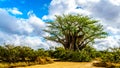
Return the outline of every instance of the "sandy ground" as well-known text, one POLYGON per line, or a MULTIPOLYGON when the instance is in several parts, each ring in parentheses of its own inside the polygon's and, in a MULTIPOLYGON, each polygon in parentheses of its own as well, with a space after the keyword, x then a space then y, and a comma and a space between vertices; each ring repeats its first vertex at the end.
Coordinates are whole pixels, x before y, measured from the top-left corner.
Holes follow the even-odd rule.
POLYGON ((102 67, 94 67, 92 64, 92 62, 55 62, 51 64, 39 65, 37 65, 25 67, 17 67, 20 68, 104 68, 102 67))

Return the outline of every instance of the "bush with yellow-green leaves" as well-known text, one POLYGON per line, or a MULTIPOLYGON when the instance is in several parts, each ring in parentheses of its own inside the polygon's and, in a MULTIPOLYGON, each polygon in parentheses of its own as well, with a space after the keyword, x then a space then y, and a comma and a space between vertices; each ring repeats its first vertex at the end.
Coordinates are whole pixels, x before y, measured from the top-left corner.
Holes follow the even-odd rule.
POLYGON ((110 48, 110 50, 105 52, 106 53, 102 55, 103 62, 109 62, 116 63, 120 63, 120 48, 110 48))

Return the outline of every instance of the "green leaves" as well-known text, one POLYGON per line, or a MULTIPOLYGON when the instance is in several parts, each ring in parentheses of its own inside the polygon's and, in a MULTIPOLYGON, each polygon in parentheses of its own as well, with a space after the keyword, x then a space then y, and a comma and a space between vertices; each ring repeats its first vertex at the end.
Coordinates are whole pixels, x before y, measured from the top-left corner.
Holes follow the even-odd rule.
POLYGON ((38 57, 48 57, 49 55, 49 54, 46 50, 42 49, 34 50, 32 48, 25 46, 21 46, 7 45, 3 45, 5 46, 0 46, 0 60, 3 62, 7 62, 11 63, 18 62, 34 62, 37 58, 38 57))
POLYGON ((53 41, 59 42, 59 43, 63 44, 63 46, 67 49, 71 48, 72 46, 72 49, 76 50, 77 49, 82 49, 77 47, 85 46, 84 47, 88 44, 93 42, 90 41, 94 41, 94 39, 100 38, 104 38, 108 35, 106 34, 108 33, 104 32, 103 27, 102 25, 98 23, 98 20, 94 20, 87 16, 79 15, 80 14, 74 15, 70 15, 72 14, 64 15, 64 14, 61 16, 55 16, 56 18, 53 22, 49 23, 48 27, 49 28, 44 31, 48 33, 52 36, 47 37, 46 39, 53 41), (64 42, 63 40, 64 38, 64 42))
POLYGON ((102 53, 102 57, 101 57, 104 63, 105 62, 118 63, 120 63, 120 48, 111 48, 110 50, 112 51, 107 51, 104 53, 102 53))

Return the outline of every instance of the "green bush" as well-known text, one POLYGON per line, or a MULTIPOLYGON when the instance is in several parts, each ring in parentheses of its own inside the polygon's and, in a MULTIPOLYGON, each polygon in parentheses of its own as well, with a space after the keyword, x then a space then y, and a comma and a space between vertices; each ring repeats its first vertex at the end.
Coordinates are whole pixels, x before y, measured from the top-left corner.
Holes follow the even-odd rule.
POLYGON ((51 50, 46 50, 46 53, 48 53, 48 56, 52 58, 54 58, 54 50, 49 49, 51 50))
POLYGON ((10 68, 8 67, 12 68, 20 66, 27 66, 31 65, 40 64, 53 63, 53 60, 49 57, 47 56, 49 56, 49 52, 47 50, 41 49, 35 50, 29 47, 25 46, 17 46, 6 44, 8 45, 0 46, 0 59, 1 65, 0 63, 0 68, 10 68))
POLYGON ((87 55, 89 54, 85 51, 80 51, 82 52, 74 52, 73 51, 71 60, 73 61, 82 62, 86 62, 91 61, 92 57, 89 56, 91 55, 87 55))
POLYGON ((53 54, 54 58, 63 58, 66 52, 66 50, 62 47, 57 47, 59 48, 55 48, 55 50, 53 54))
POLYGON ((109 62, 116 63, 120 63, 120 48, 112 48, 111 51, 106 51, 106 54, 102 54, 104 55, 101 57, 104 63, 105 62, 109 62))
POLYGON ((87 46, 87 47, 83 49, 80 51, 79 51, 65 50, 65 49, 61 47, 57 48, 56 49, 54 52, 54 57, 64 61, 69 61, 82 62, 87 62, 92 60, 92 59, 97 57, 96 53, 97 54, 98 53, 93 47, 87 46))
POLYGON ((48 57, 49 55, 49 53, 43 49, 41 49, 35 50, 29 47, 25 46, 17 46, 6 44, 8 45, 0 46, 0 61, 3 62, 15 63, 16 62, 33 62, 37 59, 36 58, 40 56, 41 57, 48 57))

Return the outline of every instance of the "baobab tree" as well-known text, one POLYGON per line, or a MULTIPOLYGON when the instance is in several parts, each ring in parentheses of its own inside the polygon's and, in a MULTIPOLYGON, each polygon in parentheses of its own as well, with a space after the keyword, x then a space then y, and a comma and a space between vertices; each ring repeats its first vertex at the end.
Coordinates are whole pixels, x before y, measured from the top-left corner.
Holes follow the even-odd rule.
POLYGON ((79 15, 75 15, 67 14, 69 15, 55 16, 56 18, 54 21, 50 22, 47 23, 49 24, 47 29, 44 31, 47 32, 51 35, 46 37, 44 37, 48 40, 54 41, 60 43, 64 46, 65 49, 76 50, 80 50, 84 48, 85 47, 87 47, 85 46, 92 43, 96 40, 95 39, 105 38, 107 35, 106 31, 105 33, 102 25, 98 23, 98 20, 94 20, 91 18, 87 16, 80 15, 78 14, 79 15))

